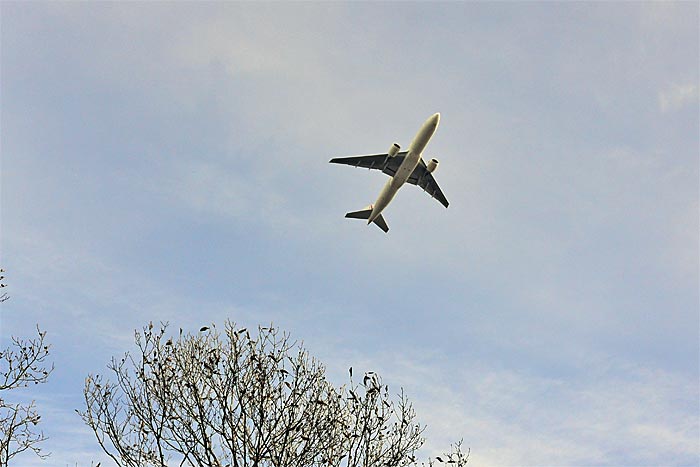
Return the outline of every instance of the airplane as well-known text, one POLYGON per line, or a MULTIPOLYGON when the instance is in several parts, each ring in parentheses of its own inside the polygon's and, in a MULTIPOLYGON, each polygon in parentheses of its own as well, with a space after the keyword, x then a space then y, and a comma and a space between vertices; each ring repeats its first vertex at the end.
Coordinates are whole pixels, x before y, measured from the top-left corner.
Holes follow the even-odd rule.
POLYGON ((437 128, 440 118, 440 114, 436 113, 425 121, 411 143, 407 151, 400 151, 400 147, 396 142, 390 147, 388 153, 381 154, 336 158, 330 159, 330 163, 342 164, 371 169, 377 169, 390 176, 375 202, 362 210, 346 213, 345 218, 367 219, 367 225, 374 223, 386 233, 389 229, 383 217, 382 212, 392 200, 401 186, 407 182, 420 187, 447 208, 449 204, 432 175, 438 165, 439 161, 433 158, 426 165, 421 155, 437 128))

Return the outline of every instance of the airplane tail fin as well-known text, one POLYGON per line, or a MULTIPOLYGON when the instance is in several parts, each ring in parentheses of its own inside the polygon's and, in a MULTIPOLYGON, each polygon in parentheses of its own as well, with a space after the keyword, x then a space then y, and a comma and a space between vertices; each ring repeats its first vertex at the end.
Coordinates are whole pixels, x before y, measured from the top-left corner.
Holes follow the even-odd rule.
MULTIPOLYGON (((369 219, 373 208, 373 206, 371 205, 361 210, 352 212, 346 213, 345 218, 363 219, 369 219)), ((373 222, 375 224, 382 230, 386 233, 389 229, 381 213, 373 222)))

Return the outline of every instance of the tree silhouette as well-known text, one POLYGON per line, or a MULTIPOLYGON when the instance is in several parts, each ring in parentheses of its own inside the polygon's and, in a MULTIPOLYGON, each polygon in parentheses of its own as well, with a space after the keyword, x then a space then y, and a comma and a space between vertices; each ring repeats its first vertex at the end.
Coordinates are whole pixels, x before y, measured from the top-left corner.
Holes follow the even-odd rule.
POLYGON ((7 392, 46 382, 49 375, 53 370, 53 365, 49 366, 46 361, 49 354, 49 345, 44 342, 46 333, 37 328, 38 338, 24 340, 13 337, 12 343, 8 348, 0 349, 0 467, 8 466, 10 460, 20 453, 28 450, 32 451, 41 457, 47 457, 42 452, 38 444, 46 439, 43 432, 35 430, 41 418, 36 409, 35 401, 28 404, 17 403, 13 404, 6 400, 7 392))
MULTIPOLYGON (((78 413, 94 432, 101 447, 120 466, 157 466, 176 465, 230 467, 274 467, 328 466, 337 467, 402 466, 416 463, 415 452, 423 443, 424 427, 416 423, 414 409, 401 390, 394 401, 387 388, 373 372, 367 385, 354 385, 351 370, 350 384, 337 389, 326 380, 324 367, 286 334, 273 327, 259 327, 256 336, 228 321, 222 335, 213 327, 202 327, 199 333, 172 337, 167 334, 167 323, 154 329, 153 323, 134 335, 138 352, 111 361, 109 368, 114 380, 98 375, 87 376, 84 393, 86 408, 78 413)), ((468 457, 458 448, 439 460, 459 466, 466 464, 468 457)))

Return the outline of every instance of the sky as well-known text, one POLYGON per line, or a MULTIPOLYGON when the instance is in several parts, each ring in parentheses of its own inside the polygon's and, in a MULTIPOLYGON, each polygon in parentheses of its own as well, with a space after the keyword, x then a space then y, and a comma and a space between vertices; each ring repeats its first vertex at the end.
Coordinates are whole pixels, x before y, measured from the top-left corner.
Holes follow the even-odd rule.
POLYGON ((378 372, 393 392, 403 388, 427 429, 423 456, 443 452, 463 438, 473 466, 639 466, 700 464, 699 283, 699 7, 697 2, 299 3, 163 3, 1 2, 0 78, 1 216, 0 258, 10 299, 0 308, 0 345, 13 336, 31 337, 37 324, 46 331, 55 368, 48 383, 15 397, 37 400, 51 457, 44 462, 27 453, 17 466, 112 466, 74 410, 83 408, 82 391, 86 375, 105 372, 110 358, 134 349, 134 331, 159 320, 190 331, 229 320, 250 327, 272 323, 288 332, 326 365, 329 379, 338 386, 347 383, 347 369, 378 372), (423 155, 441 160, 434 176, 451 204, 447 210, 416 187, 405 186, 384 213, 390 232, 342 217, 373 202, 386 179, 383 173, 328 164, 329 158, 384 152, 396 141, 406 148, 424 120, 439 111, 441 123, 423 155))

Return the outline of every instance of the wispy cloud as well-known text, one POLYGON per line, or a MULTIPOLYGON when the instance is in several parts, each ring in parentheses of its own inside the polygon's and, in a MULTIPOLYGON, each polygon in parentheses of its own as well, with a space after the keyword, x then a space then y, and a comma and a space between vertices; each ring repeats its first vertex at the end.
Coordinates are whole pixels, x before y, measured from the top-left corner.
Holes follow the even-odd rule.
POLYGON ((674 84, 659 92, 658 99, 659 108, 662 113, 672 112, 694 104, 697 108, 698 98, 698 87, 697 83, 688 83, 684 84, 674 84))
POLYGON ((409 396, 415 401, 419 419, 428 424, 426 454, 436 454, 461 437, 472 450, 472 460, 477 465, 548 465, 571 466, 603 465, 620 466, 691 465, 697 462, 700 450, 696 408, 698 403, 697 386, 692 377, 604 358, 591 359, 587 363, 579 362, 575 373, 560 376, 536 374, 515 368, 498 369, 478 361, 465 361, 447 371, 438 371, 432 360, 440 361, 440 354, 424 358, 394 357, 373 362, 375 366, 385 367, 384 380, 407 387, 409 396))

